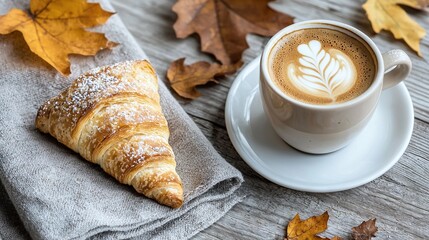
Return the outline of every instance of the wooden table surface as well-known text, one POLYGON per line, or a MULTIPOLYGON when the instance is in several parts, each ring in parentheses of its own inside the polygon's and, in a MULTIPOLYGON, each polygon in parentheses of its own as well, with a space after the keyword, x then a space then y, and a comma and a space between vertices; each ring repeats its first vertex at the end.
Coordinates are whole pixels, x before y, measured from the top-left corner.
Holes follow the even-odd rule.
MULTIPOLYGON (((411 75, 406 81, 406 85, 412 97, 415 111, 415 122, 413 135, 407 150, 396 165, 381 177, 363 186, 342 192, 321 194, 301 192, 281 187, 261 177, 242 160, 231 144, 225 126, 224 113, 225 103, 228 91, 236 75, 230 76, 219 83, 199 88, 204 96, 192 101, 185 100, 173 94, 222 156, 244 174, 245 182, 240 190, 248 195, 243 202, 239 203, 215 224, 195 236, 196 239, 282 239, 286 225, 296 213, 300 213, 301 217, 305 218, 328 210, 330 215, 329 227, 324 236, 338 235, 346 239, 350 237, 351 228, 370 218, 376 218, 379 229, 376 239, 429 239, 429 65, 427 61, 429 57, 429 39, 428 35, 421 43, 422 52, 426 59, 419 57, 402 42, 394 40, 390 33, 374 34, 362 8, 363 0, 282 0, 270 6, 295 17, 295 22, 312 19, 327 19, 340 21, 354 26, 371 36, 382 52, 396 48, 406 50, 413 62, 413 69, 411 75)), ((165 76, 169 64, 180 57, 187 57, 187 63, 203 60, 214 61, 210 56, 199 51, 200 45, 197 37, 192 37, 182 40, 176 38, 172 27, 177 17, 171 10, 174 0, 112 0, 113 5, 127 27, 139 44, 149 57, 161 77, 165 76)), ((243 58, 246 64, 259 55, 269 38, 252 35, 247 37, 250 48, 244 52, 243 58)), ((409 11, 412 15, 425 29, 429 31, 429 11, 409 11)))

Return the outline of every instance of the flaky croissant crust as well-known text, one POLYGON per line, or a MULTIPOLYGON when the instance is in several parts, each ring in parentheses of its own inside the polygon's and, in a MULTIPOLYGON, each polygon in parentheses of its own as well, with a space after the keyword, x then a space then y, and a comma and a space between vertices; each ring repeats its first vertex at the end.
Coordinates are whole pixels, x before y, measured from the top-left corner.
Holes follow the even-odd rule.
POLYGON ((168 142, 169 132, 167 122, 161 110, 156 73, 150 63, 144 60, 136 60, 95 69, 82 75, 60 94, 47 101, 40 107, 36 119, 36 126, 40 131, 50 134, 60 142, 77 152, 88 161, 98 164, 108 173, 122 183, 132 185, 138 192, 163 204, 175 208, 180 207, 183 202, 183 192, 181 180, 175 170, 176 164, 173 151, 168 142))

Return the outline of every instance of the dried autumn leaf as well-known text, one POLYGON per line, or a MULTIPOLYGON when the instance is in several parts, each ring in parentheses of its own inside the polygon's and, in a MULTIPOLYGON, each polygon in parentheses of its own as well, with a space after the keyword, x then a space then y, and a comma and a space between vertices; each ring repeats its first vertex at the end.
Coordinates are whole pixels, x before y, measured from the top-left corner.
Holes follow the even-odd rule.
POLYGON ((403 5, 418 9, 422 9, 429 4, 429 0, 368 0, 363 6, 366 12, 374 30, 377 33, 384 29, 392 32, 396 39, 403 39, 411 48, 417 52, 419 56, 422 56, 420 49, 419 43, 426 33, 424 29, 416 22, 411 18, 408 15, 399 5, 403 5))
POLYGON ((88 3, 84 0, 31 0, 29 12, 18 9, 11 9, 6 15, 0 16, 0 34, 8 34, 14 31, 20 31, 31 50, 63 74, 70 74, 70 63, 68 59, 68 54, 95 55, 100 49, 114 47, 116 43, 108 41, 102 33, 89 32, 84 29, 92 27, 105 23, 113 13, 109 12, 103 10, 98 3, 88 3))
POLYGON ((287 15, 276 12, 269 8, 267 4, 273 0, 248 0, 244 1, 240 0, 180 0, 173 6, 172 10, 177 13, 178 19, 174 25, 174 29, 178 38, 185 38, 193 33, 197 33, 200 37, 202 51, 212 53, 218 60, 224 64, 231 64, 240 61, 243 51, 249 47, 245 38, 248 33, 253 33, 265 36, 271 36, 284 27, 293 23, 293 18, 287 15))
POLYGON ((323 232, 327 229, 327 224, 329 217, 328 213, 324 212, 321 216, 314 216, 307 219, 303 221, 300 219, 299 214, 296 214, 294 218, 290 221, 287 227, 286 235, 285 240, 329 240, 329 238, 323 238, 316 235, 323 232))
POLYGON ((375 233, 379 230, 378 229, 375 225, 376 224, 376 220, 375 218, 367 221, 362 222, 359 226, 355 227, 352 228, 352 236, 353 240, 369 240, 373 237, 375 237, 375 233))
POLYGON ((170 66, 167 72, 167 77, 173 89, 181 96, 187 98, 194 99, 202 95, 196 90, 196 86, 205 84, 211 81, 216 82, 215 78, 223 76, 226 74, 235 72, 239 68, 242 66, 242 61, 232 65, 222 65, 215 63, 210 63, 202 61, 189 65, 184 65, 185 58, 181 58, 173 62, 170 66))

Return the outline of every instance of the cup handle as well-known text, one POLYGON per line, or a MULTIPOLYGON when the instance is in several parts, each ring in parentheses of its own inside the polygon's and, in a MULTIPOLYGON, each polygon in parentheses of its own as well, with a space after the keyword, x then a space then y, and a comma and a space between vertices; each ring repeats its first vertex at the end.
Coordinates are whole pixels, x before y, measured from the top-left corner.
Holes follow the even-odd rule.
POLYGON ((401 50, 397 49, 395 50, 391 50, 383 54, 382 55, 384 62, 384 67, 385 71, 383 83, 383 90, 387 89, 394 86, 404 80, 409 74, 412 68, 412 64, 411 60, 407 54, 401 50))

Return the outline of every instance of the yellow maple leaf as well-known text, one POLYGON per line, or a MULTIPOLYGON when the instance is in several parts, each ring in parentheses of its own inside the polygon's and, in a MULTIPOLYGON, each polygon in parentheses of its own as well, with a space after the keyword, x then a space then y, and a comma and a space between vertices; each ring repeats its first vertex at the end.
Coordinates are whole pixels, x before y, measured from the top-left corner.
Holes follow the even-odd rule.
POLYGON ((89 32, 84 29, 105 23, 110 16, 115 13, 104 11, 98 3, 88 3, 84 0, 31 0, 29 12, 18 9, 11 9, 6 15, 0 16, 0 34, 8 34, 14 31, 20 31, 31 50, 63 74, 70 74, 70 63, 68 59, 68 54, 94 55, 100 50, 106 48, 110 48, 118 44, 109 41, 102 33, 89 32))
POLYGON ((290 221, 287 227, 285 240, 329 240, 329 238, 324 238, 316 235, 323 232, 327 229, 327 224, 329 217, 328 213, 324 212, 321 216, 314 216, 303 221, 300 219, 299 214, 296 214, 294 218, 290 221))
POLYGON ((399 5, 403 5, 418 9, 422 9, 428 4, 428 0, 368 0, 363 6, 366 12, 374 30, 377 33, 384 29, 392 32, 396 39, 403 39, 411 48, 417 52, 419 56, 423 56, 420 50, 419 42, 426 34, 425 30, 406 13, 399 5))

